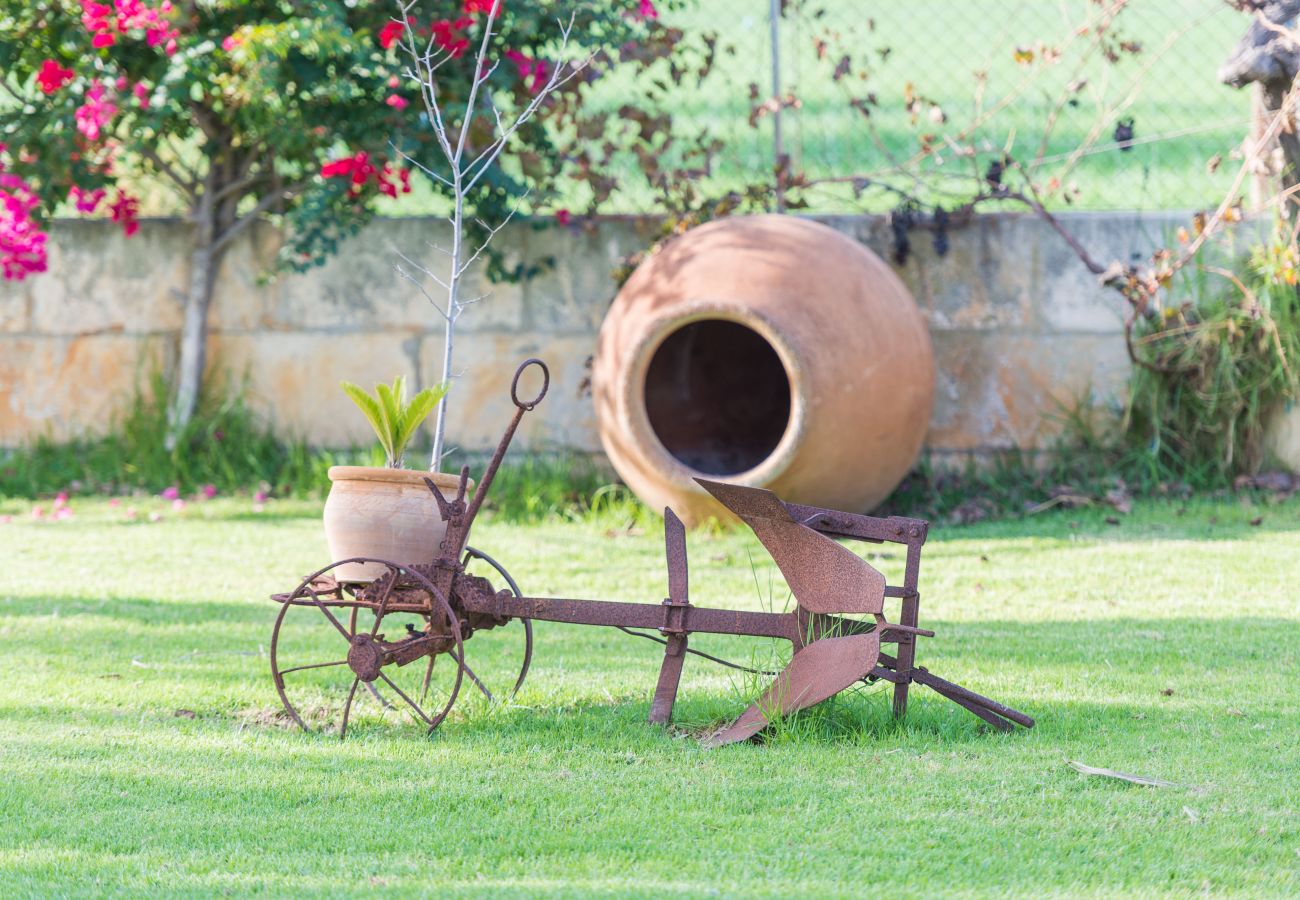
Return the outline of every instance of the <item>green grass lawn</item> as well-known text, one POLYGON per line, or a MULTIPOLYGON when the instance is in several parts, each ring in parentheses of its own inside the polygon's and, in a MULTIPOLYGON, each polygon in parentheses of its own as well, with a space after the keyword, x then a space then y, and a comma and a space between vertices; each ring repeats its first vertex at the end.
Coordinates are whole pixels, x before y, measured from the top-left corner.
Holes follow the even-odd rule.
MULTIPOLYGON (((939 633, 920 647, 922 665, 1035 715, 1038 728, 1002 735, 922 687, 904 724, 890 721, 887 696, 874 687, 809 714, 770 743, 705 751, 688 732, 741 711, 746 684, 696 658, 688 662, 677 717, 688 729, 669 733, 644 724, 659 659, 656 646, 609 630, 537 624, 538 652, 530 679, 513 706, 460 708, 432 739, 400 718, 370 716, 346 742, 281 727, 265 654, 275 607, 266 597, 324 561, 317 505, 280 501, 259 514, 232 498, 132 522, 102 501, 74 501, 74 519, 32 522, 25 504, 1 501, 0 609, 0 879, 5 896, 156 892, 419 893, 538 895, 699 893, 791 895, 1069 894, 1293 895, 1300 890, 1300 503, 1140 504, 1116 526, 1100 511, 1054 512, 1028 520, 935 529, 922 565, 922 622, 939 633), (1184 786, 1159 789, 1077 774, 1067 760, 1162 778, 1184 786)), ((666 593, 660 534, 598 520, 526 526, 484 522, 473 539, 508 565, 529 593, 657 601, 666 593)), ((786 599, 756 541, 740 532, 690 535, 692 602, 754 608, 786 599)), ((764 651, 745 640, 699 638, 693 645, 744 660, 764 651)), ((888 548, 872 558, 893 579, 903 561, 888 548)))

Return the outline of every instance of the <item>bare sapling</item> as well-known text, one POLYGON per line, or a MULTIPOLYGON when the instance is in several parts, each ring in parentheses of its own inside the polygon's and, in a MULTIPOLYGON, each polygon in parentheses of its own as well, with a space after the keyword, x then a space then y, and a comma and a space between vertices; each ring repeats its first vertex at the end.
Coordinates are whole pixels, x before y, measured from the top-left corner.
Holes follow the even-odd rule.
MULTIPOLYGON (((472 219, 482 230, 482 241, 473 247, 467 240, 467 196, 488 173, 519 131, 553 95, 585 69, 593 57, 565 60, 574 21, 572 14, 561 26, 555 62, 543 71, 550 71, 544 82, 533 76, 529 101, 512 113, 504 115, 488 82, 502 60, 491 58, 502 2, 494 0, 481 23, 477 52, 468 60, 479 77, 473 78, 460 122, 452 121, 439 85, 439 71, 445 66, 464 63, 454 48, 441 45, 432 33, 426 37, 417 30, 416 0, 397 0, 398 20, 404 27, 401 46, 406 59, 405 77, 418 87, 427 119, 446 167, 440 171, 402 153, 409 162, 427 175, 451 201, 451 248, 430 244, 446 261, 436 271, 398 252, 403 264, 396 266, 399 274, 416 286, 442 317, 444 334, 441 374, 442 384, 451 384, 457 322, 464 311, 487 295, 466 295, 465 278, 496 236, 518 210, 522 196, 503 220, 494 224, 472 219), (474 122, 481 116, 492 121, 491 136, 482 147, 474 144, 474 122), (423 279, 433 282, 439 290, 431 293, 423 279)), ((441 397, 435 413, 430 471, 441 471, 444 452, 448 397, 441 397)))

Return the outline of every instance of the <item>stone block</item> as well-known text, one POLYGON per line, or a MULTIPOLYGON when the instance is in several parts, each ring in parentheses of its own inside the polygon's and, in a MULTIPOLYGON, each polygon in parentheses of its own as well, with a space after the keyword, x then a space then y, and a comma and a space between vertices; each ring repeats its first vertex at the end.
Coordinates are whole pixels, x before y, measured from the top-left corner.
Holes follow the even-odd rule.
POLYGON ((949 247, 942 256, 935 250, 933 233, 918 230, 911 233, 911 251, 901 267, 892 258, 892 237, 884 219, 850 216, 821 219, 827 224, 858 240, 891 264, 911 291, 932 329, 1027 330, 1037 328, 1039 321, 1036 285, 1040 272, 1040 253, 1032 232, 1037 223, 1022 216, 999 215, 979 218, 969 226, 954 228, 948 233, 949 247))
POLYGON ((20 281, 0 279, 0 333, 11 334, 29 332, 31 325, 31 314, 33 302, 33 282, 35 275, 20 281))
POLYGON ((108 335, 21 337, 0 336, 0 446, 15 446, 44 435, 58 440, 104 431, 154 366, 162 361, 168 342, 162 337, 108 335))
POLYGON ((389 383, 400 374, 416 389, 420 388, 419 345, 411 345, 401 332, 358 332, 351 334, 295 333, 255 333, 214 335, 210 345, 211 366, 246 384, 250 406, 264 414, 281 433, 305 439, 315 445, 344 447, 369 443, 373 438, 366 421, 338 386, 342 380, 354 382, 369 390, 380 381, 389 383))
MULTIPOLYGON (((380 219, 343 244, 338 255, 321 267, 299 275, 280 275, 281 291, 272 298, 262 326, 278 330, 313 329, 347 332, 353 329, 379 330, 394 329, 417 333, 442 330, 442 316, 417 287, 398 274, 397 265, 418 276, 423 289, 441 303, 443 289, 430 278, 421 275, 399 257, 399 251, 415 262, 442 276, 447 264, 447 256, 432 246, 450 247, 447 224, 438 218, 380 219)), ((494 330, 519 330, 523 323, 522 288, 518 285, 488 283, 478 265, 463 283, 466 297, 488 295, 465 311, 458 326, 465 331, 494 330)), ((493 243, 508 251, 516 245, 518 226, 508 226, 493 243)))
POLYGON ((1121 395, 1130 364, 1120 337, 986 334, 977 332, 934 332, 933 336, 937 370, 935 404, 926 445, 937 452, 1044 448, 1060 431, 1062 415, 1084 404, 1113 405, 1121 395))
POLYGON ((551 223, 529 226, 526 242, 526 258, 530 263, 540 265, 549 260, 554 264, 522 285, 526 312, 524 330, 546 333, 573 334, 595 334, 618 289, 613 276, 625 257, 649 248, 658 235, 658 229, 647 219, 603 219, 596 228, 567 227, 551 223))
POLYGON ((116 225, 96 220, 57 220, 50 231, 49 271, 30 279, 32 306, 30 332, 52 335, 71 335, 104 333, 151 334, 179 329, 182 315, 182 299, 174 290, 183 287, 188 264, 188 226, 173 220, 142 221, 139 233, 127 239, 116 225))

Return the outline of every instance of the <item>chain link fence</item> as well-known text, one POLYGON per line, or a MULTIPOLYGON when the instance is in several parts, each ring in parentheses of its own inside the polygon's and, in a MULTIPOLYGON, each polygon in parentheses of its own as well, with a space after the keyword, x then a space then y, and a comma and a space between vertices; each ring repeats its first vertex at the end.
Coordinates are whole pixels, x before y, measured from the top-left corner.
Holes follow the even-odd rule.
POLYGON ((708 0, 668 18, 690 38, 717 31, 720 53, 702 90, 683 91, 674 106, 678 129, 709 132, 722 142, 708 182, 715 190, 771 181, 779 154, 788 154, 793 169, 817 179, 841 179, 805 192, 813 210, 830 213, 889 207, 890 197, 854 193, 852 179, 896 170, 926 145, 934 149, 921 167, 928 182, 970 173, 1004 153, 1022 163, 1032 161, 1036 179, 1052 187, 1051 206, 1096 209, 1188 209, 1215 203, 1227 192, 1235 173, 1234 152, 1251 130, 1251 95, 1220 84, 1215 74, 1250 21, 1221 0, 833 0, 708 0))

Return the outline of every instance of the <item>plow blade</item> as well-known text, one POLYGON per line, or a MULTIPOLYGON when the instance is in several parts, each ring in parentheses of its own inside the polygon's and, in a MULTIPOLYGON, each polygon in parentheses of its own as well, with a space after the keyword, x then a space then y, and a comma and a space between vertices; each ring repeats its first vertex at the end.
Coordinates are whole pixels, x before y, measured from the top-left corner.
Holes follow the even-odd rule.
POLYGON ((886 582, 883 575, 855 553, 809 527, 793 520, 783 502, 771 491, 696 478, 697 483, 750 527, 773 559, 785 578, 800 607, 812 613, 850 613, 879 614, 883 612, 886 582))
POLYGON ((816 704, 848 687, 868 674, 875 666, 880 654, 879 633, 820 639, 800 649, 759 700, 749 707, 736 721, 707 740, 707 746, 719 746, 746 740, 755 735, 773 720, 816 704))

